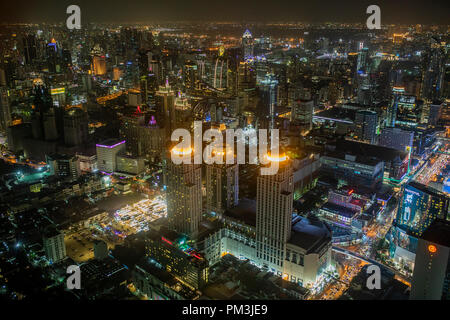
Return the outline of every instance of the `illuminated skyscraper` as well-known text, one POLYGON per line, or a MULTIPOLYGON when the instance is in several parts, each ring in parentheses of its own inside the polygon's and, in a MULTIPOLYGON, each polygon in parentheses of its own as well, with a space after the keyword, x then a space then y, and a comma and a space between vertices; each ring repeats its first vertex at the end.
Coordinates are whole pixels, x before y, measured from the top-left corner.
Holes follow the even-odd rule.
POLYGON ((6 87, 0 87, 0 130, 6 132, 6 131, 8 127, 11 123, 11 113, 8 95, 8 91, 6 87))
POLYGON ((228 209, 238 204, 238 196, 239 188, 238 175, 239 173, 238 164, 225 164, 225 153, 220 150, 221 154, 223 153, 224 159, 224 164, 212 164, 206 166, 206 182, 207 204, 207 211, 211 213, 222 214, 224 210, 228 209))
POLYGON ((442 97, 445 69, 446 57, 444 49, 441 45, 437 40, 432 38, 432 42, 430 48, 426 52, 424 56, 422 75, 421 97, 426 100, 431 101, 438 100, 442 97))
POLYGON ((197 84, 198 76, 197 65, 193 62, 189 60, 185 62, 184 69, 184 80, 186 89, 195 89, 197 84))
POLYGON ((263 105, 262 115, 268 115, 270 119, 270 128, 274 128, 275 110, 277 103, 277 93, 276 95, 277 90, 278 82, 273 74, 267 74, 266 78, 261 81, 261 86, 259 87, 261 94, 262 105, 263 105))
POLYGON ((181 149, 174 147, 169 153, 165 161, 164 172, 165 186, 166 184, 167 213, 169 228, 177 232, 186 234, 195 238, 202 216, 202 193, 201 170, 201 165, 195 164, 179 164, 174 164, 170 156, 180 156, 187 155, 193 157, 193 148, 181 149))
POLYGON ((43 245, 46 256, 48 260, 52 263, 56 263, 62 261, 66 256, 66 249, 64 239, 64 234, 52 227, 50 227, 44 232, 43 241, 43 245))
POLYGON ((405 93, 405 89, 402 87, 393 87, 392 90, 392 99, 389 105, 387 112, 387 121, 386 126, 389 127, 395 127, 395 125, 397 117, 398 103, 400 99, 401 96, 405 93))
POLYGON ((224 89, 224 88, 228 87, 228 59, 227 59, 223 56, 224 52, 223 51, 223 46, 219 51, 219 55, 216 60, 214 66, 213 83, 213 87, 217 89, 224 89))
POLYGON ((355 130, 356 140, 366 142, 374 145, 376 142, 377 120, 377 114, 375 111, 367 110, 357 110, 355 118, 355 130))
POLYGON ((98 164, 98 170, 110 173, 116 171, 116 155, 124 151, 125 151, 126 147, 125 140, 121 141, 114 139, 109 139, 96 145, 97 158, 98 164))
POLYGON ((449 300, 450 298, 450 225, 449 221, 437 220, 431 224, 419 239, 416 254, 415 264, 410 296, 410 300, 449 300))
POLYGON ((410 131, 403 130, 399 128, 386 127, 382 131, 380 137, 379 145, 386 147, 391 148, 402 151, 412 150, 413 144, 414 132, 410 131))
POLYGON ((165 85, 161 85, 155 95, 157 109, 161 119, 157 119, 160 124, 162 123, 165 128, 167 133, 167 137, 171 137, 170 136, 172 132, 175 127, 176 116, 175 115, 175 91, 171 87, 167 79, 165 85))
POLYGON ((418 245, 418 240, 426 229, 437 219, 450 221, 449 208, 449 198, 442 193, 436 190, 416 182, 410 182, 404 187, 403 196, 400 200, 396 218, 391 231, 391 255, 396 261, 412 270, 414 269, 414 262, 418 245))
POLYGON ((293 101, 293 105, 291 109, 291 119, 295 124, 300 126, 301 134, 308 132, 312 129, 312 123, 314 108, 314 100, 300 100, 293 101))
POLYGON ((396 221, 396 225, 402 228, 409 233, 415 236, 420 236, 425 229, 436 219, 450 220, 450 216, 448 211, 449 205, 449 199, 442 193, 436 190, 416 182, 409 182, 404 188, 403 197, 399 204, 396 221))
POLYGON ((293 191, 294 187, 293 176, 293 170, 290 161, 283 152, 278 156, 268 157, 271 161, 275 161, 279 163, 279 169, 277 173, 273 175, 259 175, 257 179, 256 227, 257 253, 257 257, 263 266, 276 273, 283 272, 283 266, 286 248, 286 244, 289 239, 291 234, 293 206, 293 191))
POLYGON ((247 29, 244 33, 242 37, 242 45, 243 49, 244 59, 248 59, 253 57, 254 43, 253 37, 249 30, 247 29))
POLYGON ((106 74, 106 60, 104 55, 95 55, 93 58, 93 71, 94 75, 102 75, 106 74))
POLYGON ((64 118, 64 141, 67 146, 74 146, 81 145, 87 142, 88 136, 88 113, 77 107, 73 107, 65 113, 64 118))

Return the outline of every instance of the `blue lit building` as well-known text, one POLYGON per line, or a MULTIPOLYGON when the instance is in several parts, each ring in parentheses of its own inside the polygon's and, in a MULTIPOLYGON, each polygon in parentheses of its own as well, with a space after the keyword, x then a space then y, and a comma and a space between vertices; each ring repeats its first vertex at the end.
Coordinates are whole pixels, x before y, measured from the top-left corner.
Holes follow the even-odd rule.
POLYGON ((449 198, 442 193, 438 191, 416 182, 410 182, 404 187, 403 196, 400 200, 396 218, 393 225, 390 235, 391 239, 391 255, 399 264, 406 265, 409 270, 413 270, 415 255, 418 243, 418 239, 427 228, 437 219, 450 220, 449 209, 449 198))

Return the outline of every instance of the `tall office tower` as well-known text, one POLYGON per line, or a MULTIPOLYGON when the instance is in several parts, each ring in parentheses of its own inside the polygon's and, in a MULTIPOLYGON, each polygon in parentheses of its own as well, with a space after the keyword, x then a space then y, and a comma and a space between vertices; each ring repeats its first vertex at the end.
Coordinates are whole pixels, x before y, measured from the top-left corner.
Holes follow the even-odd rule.
POLYGON ((140 93, 141 103, 145 105, 149 102, 149 86, 147 78, 147 76, 141 76, 139 82, 139 86, 140 90, 139 91, 140 93))
POLYGON ((8 91, 6 87, 2 86, 1 88, 0 86, 0 129, 1 131, 6 132, 7 128, 11 125, 11 112, 8 95, 8 91))
POLYGON ((419 239, 417 247, 414 271, 411 286, 410 300, 450 300, 450 292, 449 288, 450 284, 450 224, 448 221, 436 220, 427 228, 419 239))
POLYGON ((387 121, 386 126, 389 127, 395 127, 396 119, 397 119, 398 103, 399 101, 401 96, 405 93, 405 89, 402 87, 393 87, 392 90, 392 98, 387 111, 387 121))
POLYGON ((418 239, 431 224, 435 219, 450 220, 449 209, 449 199, 443 193, 419 183, 413 181, 403 187, 403 195, 400 200, 396 218, 395 219, 389 236, 391 240, 390 254, 392 258, 406 270, 413 270, 418 243, 418 239))
POLYGON ((356 137, 355 138, 359 141, 366 142, 372 144, 376 144, 377 119, 378 119, 376 111, 366 110, 357 110, 355 117, 355 133, 356 137))
POLYGON ((277 88, 278 82, 273 74, 268 74, 265 79, 261 81, 259 88, 261 95, 262 104, 263 110, 261 110, 261 114, 270 117, 270 128, 274 129, 275 110, 277 103, 277 88))
POLYGON ((238 69, 237 77, 238 77, 237 83, 237 87, 238 93, 254 91, 255 89, 256 81, 254 72, 250 67, 250 65, 246 62, 240 62, 238 69))
POLYGON ((55 40, 53 38, 51 42, 47 44, 45 52, 46 54, 46 58, 48 69, 50 73, 55 73, 60 72, 60 63, 58 57, 58 46, 55 40))
POLYGON ((379 145, 397 150, 404 151, 412 150, 413 145, 414 133, 413 131, 408 131, 397 128, 387 127, 382 129, 380 137, 379 145))
POLYGON ((431 45, 424 55, 423 59, 422 76, 422 80, 421 95, 422 99, 430 101, 440 100, 442 97, 445 71, 446 57, 445 51, 443 46, 436 40, 432 39, 431 45))
POLYGON ((66 92, 65 87, 61 87, 57 88, 54 88, 50 89, 50 93, 53 101, 53 106, 62 107, 60 108, 65 107, 66 103, 66 92))
POLYGON ((184 81, 186 89, 190 90, 195 89, 197 85, 198 77, 197 66, 193 61, 187 60, 184 65, 184 81))
POLYGON ((36 39, 35 35, 32 34, 28 34, 23 36, 23 48, 25 59, 26 64, 30 64, 34 61, 33 60, 37 58, 37 46, 36 39))
MULTIPOLYGON (((51 137, 47 137, 45 131, 45 126, 44 115, 50 112, 53 104, 51 96, 47 88, 40 86, 34 88, 34 94, 32 118, 32 131, 34 139, 41 139, 50 140, 51 137)), ((47 121, 48 128, 46 132, 51 133, 50 127, 54 127, 51 124, 51 116, 47 121)), ((54 125, 56 129, 56 124, 54 124, 54 125)))
POLYGON ((69 69, 72 65, 72 58, 70 50, 64 49, 63 49, 61 53, 61 62, 63 71, 68 71, 69 69))
POLYGON ((64 241, 64 234, 60 232, 54 227, 49 227, 44 231, 43 240, 43 245, 46 256, 48 260, 52 263, 57 263, 65 259, 66 255, 66 249, 64 241))
POLYGON ((160 119, 157 119, 160 124, 161 122, 166 130, 167 138, 170 138, 172 131, 176 128, 175 119, 176 119, 174 102, 175 104, 175 92, 169 84, 168 79, 166 79, 165 85, 159 86, 159 90, 155 93, 156 106, 160 119))
POLYGON ((364 73, 368 72, 367 71, 367 66, 368 52, 368 48, 362 48, 359 52, 358 56, 357 65, 357 70, 358 72, 361 71, 364 73))
POLYGON ((94 55, 93 58, 93 71, 94 75, 105 75, 106 73, 106 59, 104 55, 94 55))
POLYGON ((165 134, 164 129, 158 127, 158 126, 153 115, 150 120, 146 125, 145 120, 145 116, 142 114, 134 114, 130 116, 124 116, 120 129, 121 136, 127 141, 126 146, 127 151, 136 157, 146 157, 150 159, 160 158, 165 144, 165 134))
POLYGON ((208 212, 221 215, 226 209, 230 209, 238 204, 239 180, 239 171, 238 164, 226 164, 225 161, 227 152, 232 152, 224 147, 225 153, 223 150, 213 151, 223 155, 224 163, 222 164, 212 164, 206 166, 206 193, 207 201, 206 208, 208 212))
POLYGON ((244 32, 244 33, 242 37, 242 43, 244 58, 244 60, 248 59, 253 57, 254 53, 254 41, 252 35, 248 29, 244 32))
POLYGON ((97 162, 98 166, 98 170, 110 173, 116 171, 116 158, 117 154, 124 152, 126 148, 126 140, 121 141, 114 139, 109 139, 96 145, 97 162))
POLYGON ((222 48, 219 52, 219 56, 216 58, 214 66, 213 81, 213 87, 220 90, 220 89, 224 89, 228 87, 228 59, 226 59, 223 55, 223 47, 220 48, 222 48))
POLYGON ((147 76, 149 72, 149 68, 150 62, 152 58, 152 52, 148 50, 143 50, 138 53, 138 58, 139 74, 142 78, 142 76, 147 76))
POLYGON ((432 104, 426 104, 422 110, 422 123, 426 123, 429 126, 433 127, 437 125, 440 118, 441 118, 442 112, 444 109, 445 105, 444 103, 438 104, 440 103, 436 103, 432 104))
POLYGON ((308 132, 312 129, 312 123, 314 108, 314 100, 305 100, 299 99, 293 103, 291 110, 291 121, 297 125, 299 125, 301 130, 300 134, 304 134, 308 132))
POLYGON ((165 162, 164 170, 165 186, 166 184, 167 214, 169 227, 177 232, 186 234, 193 238, 196 237, 199 226, 202 216, 202 196, 201 165, 197 164, 193 164, 193 148, 181 149, 174 147, 167 155, 165 162), (191 164, 174 164, 171 157, 180 155, 191 156, 191 164))
POLYGON ((407 184, 404 188, 402 200, 399 202, 399 206, 395 223, 399 227, 403 229, 410 234, 417 237, 421 235, 426 228, 436 219, 442 219, 450 221, 450 215, 448 211, 450 199, 443 194, 443 193, 419 183, 413 181, 407 184))
POLYGON ((163 79, 163 70, 162 63, 159 57, 155 56, 152 56, 152 58, 149 62, 149 73, 153 75, 156 80, 157 85, 159 85, 162 83, 163 79))
POLYGON ((261 265, 276 273, 283 272, 283 265, 285 257, 286 243, 290 239, 293 208, 293 191, 294 187, 293 176, 293 170, 290 161, 284 153, 280 153, 277 157, 269 155, 268 158, 272 162, 276 161, 279 165, 279 169, 277 173, 273 175, 259 175, 257 179, 256 218, 256 224, 257 256, 261 265))
POLYGON ((44 131, 44 134, 45 140, 49 140, 49 141, 58 139, 57 117, 57 115, 54 107, 53 107, 48 110, 48 111, 44 113, 42 119, 44 131))
POLYGON ((74 146, 81 145, 87 142, 88 138, 88 114, 80 108, 74 107, 65 112, 63 123, 64 121, 64 139, 65 145, 70 146, 74 146))

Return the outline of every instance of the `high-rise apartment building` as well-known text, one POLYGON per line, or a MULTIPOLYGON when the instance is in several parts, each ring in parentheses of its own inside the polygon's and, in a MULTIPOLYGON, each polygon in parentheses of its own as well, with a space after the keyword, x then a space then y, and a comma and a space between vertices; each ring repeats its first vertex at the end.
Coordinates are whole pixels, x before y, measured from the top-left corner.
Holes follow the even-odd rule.
POLYGON ((267 156, 272 161, 276 161, 279 165, 279 169, 277 173, 273 175, 259 175, 257 179, 256 227, 257 257, 263 266, 275 272, 282 272, 286 248, 286 244, 290 237, 293 208, 293 193, 294 187, 292 167, 290 161, 284 153, 274 156, 267 156))
POLYGON ((377 128, 377 119, 378 119, 376 111, 366 110, 357 110, 355 117, 355 137, 358 141, 367 142, 365 143, 375 144, 377 139, 377 134, 376 136, 377 128))
POLYGON ((291 120, 296 124, 300 125, 301 133, 309 132, 312 128, 312 122, 314 110, 314 100, 305 100, 299 99, 293 103, 291 110, 291 120))
POLYGON ((175 164, 170 157, 183 155, 193 156, 193 148, 181 149, 174 147, 169 153, 165 161, 164 172, 164 176, 166 189, 167 209, 167 215, 170 229, 174 230, 177 232, 186 234, 195 238, 202 216, 202 196, 201 165, 192 163, 190 164, 175 164))
POLYGON ((225 210, 235 206, 238 204, 239 183, 239 169, 238 164, 226 164, 224 156, 224 164, 211 164, 206 166, 206 198, 207 196, 206 208, 209 213, 220 214, 225 210))
POLYGON ((45 232, 43 238, 43 245, 46 256, 48 260, 52 263, 56 263, 62 261, 66 256, 66 249, 64 241, 64 234, 52 227, 49 227, 45 232))

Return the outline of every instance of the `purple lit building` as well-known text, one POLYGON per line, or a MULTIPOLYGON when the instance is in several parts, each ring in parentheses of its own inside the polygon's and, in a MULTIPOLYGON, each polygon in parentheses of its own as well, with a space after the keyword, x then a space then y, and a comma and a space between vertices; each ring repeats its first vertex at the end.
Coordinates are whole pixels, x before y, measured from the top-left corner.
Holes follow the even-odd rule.
POLYGON ((97 160, 97 164, 98 170, 106 172, 114 172, 116 169, 116 155, 122 152, 124 152, 126 147, 125 140, 109 139, 103 142, 96 145, 97 160))

